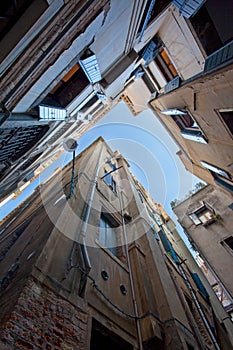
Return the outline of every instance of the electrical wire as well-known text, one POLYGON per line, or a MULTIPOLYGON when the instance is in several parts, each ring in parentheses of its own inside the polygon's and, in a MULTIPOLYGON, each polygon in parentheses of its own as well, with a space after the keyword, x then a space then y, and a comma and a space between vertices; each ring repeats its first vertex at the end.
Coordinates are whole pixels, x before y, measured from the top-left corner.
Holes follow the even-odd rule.
POLYGON ((125 316, 129 318, 136 319, 143 319, 151 314, 149 311, 144 314, 140 316, 133 315, 126 312, 120 308, 109 299, 98 286, 95 281, 94 278, 89 275, 81 266, 77 265, 74 265, 70 267, 70 271, 72 268, 76 268, 80 270, 87 278, 91 280, 92 284, 91 282, 92 287, 98 291, 109 304, 110 304, 117 310, 125 316))

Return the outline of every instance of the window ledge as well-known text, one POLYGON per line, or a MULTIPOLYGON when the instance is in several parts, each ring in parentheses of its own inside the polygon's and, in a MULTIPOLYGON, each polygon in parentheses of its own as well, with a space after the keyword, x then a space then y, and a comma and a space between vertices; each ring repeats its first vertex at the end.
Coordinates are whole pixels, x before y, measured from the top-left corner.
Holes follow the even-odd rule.
POLYGON ((216 220, 217 219, 213 218, 202 224, 204 227, 207 227, 212 224, 216 222, 216 220))
POLYGON ((120 259, 111 253, 111 251, 110 251, 100 243, 98 239, 95 239, 95 241, 96 245, 100 248, 107 254, 119 265, 127 272, 129 272, 127 265, 123 263, 120 259))

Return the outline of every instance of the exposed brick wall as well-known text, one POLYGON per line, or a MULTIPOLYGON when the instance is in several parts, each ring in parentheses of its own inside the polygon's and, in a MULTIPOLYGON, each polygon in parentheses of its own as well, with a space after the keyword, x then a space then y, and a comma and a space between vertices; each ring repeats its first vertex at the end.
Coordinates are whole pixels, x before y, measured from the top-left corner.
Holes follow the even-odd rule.
POLYGON ((16 304, 13 311, 9 316, 5 323, 1 324, 0 333, 0 350, 8 350, 12 349, 17 350, 33 350, 37 349, 54 350, 58 350, 62 349, 67 350, 86 349, 87 327, 87 314, 82 311, 60 296, 56 294, 43 285, 32 279, 30 279, 27 283, 16 304))

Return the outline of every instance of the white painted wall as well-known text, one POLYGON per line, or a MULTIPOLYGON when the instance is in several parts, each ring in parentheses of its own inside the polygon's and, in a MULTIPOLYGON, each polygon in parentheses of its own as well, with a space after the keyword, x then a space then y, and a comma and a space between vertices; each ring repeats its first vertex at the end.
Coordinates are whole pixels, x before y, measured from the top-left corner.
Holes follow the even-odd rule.
POLYGON ((166 19, 163 23, 158 32, 158 35, 162 40, 165 45, 166 50, 171 60, 178 72, 181 78, 185 80, 195 75, 202 71, 204 67, 205 59, 185 19, 173 5, 168 12, 166 19))

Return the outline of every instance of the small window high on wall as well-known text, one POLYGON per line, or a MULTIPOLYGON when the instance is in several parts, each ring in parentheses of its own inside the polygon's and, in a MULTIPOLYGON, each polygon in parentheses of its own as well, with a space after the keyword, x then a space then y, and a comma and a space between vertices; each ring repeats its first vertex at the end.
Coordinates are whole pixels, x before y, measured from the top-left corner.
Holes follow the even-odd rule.
POLYGON ((222 177, 229 180, 232 180, 231 175, 226 171, 216 166, 211 164, 204 161, 200 161, 201 165, 209 170, 214 173, 221 176, 222 177))
POLYGON ((224 240, 220 242, 223 247, 228 250, 228 252, 232 254, 233 256, 233 236, 230 236, 228 237, 224 240))
POLYGON ((221 118, 226 126, 232 137, 233 135, 233 109, 229 110, 219 110, 219 115, 220 113, 221 118))
POLYGON ((117 256, 117 246, 118 244, 116 228, 119 226, 117 222, 109 215, 102 213, 101 214, 100 220, 99 237, 99 242, 106 248, 114 255, 117 256))
POLYGON ((164 48, 161 48, 159 51, 158 55, 156 56, 154 60, 167 82, 173 79, 178 76, 178 75, 177 71, 170 59, 167 53, 164 48))
POLYGON ((188 214, 189 217, 193 222, 196 226, 203 224, 202 225, 206 226, 214 222, 215 222, 215 212, 210 206, 205 203, 201 206, 201 207, 192 212, 193 213, 188 214))
POLYGON ((103 180, 109 187, 112 191, 116 193, 116 183, 114 179, 113 178, 112 174, 110 173, 105 169, 104 168, 104 172, 105 174, 103 180))
POLYGON ((207 140, 203 132, 190 113, 186 110, 181 110, 174 108, 172 108, 168 110, 162 110, 161 113, 166 115, 170 115, 172 117, 176 124, 179 128, 181 132, 182 137, 186 139, 206 144, 207 140))
POLYGON ((42 104, 50 106, 59 107, 66 107, 89 85, 89 81, 84 72, 78 63, 71 68, 48 94, 43 101, 42 104))

